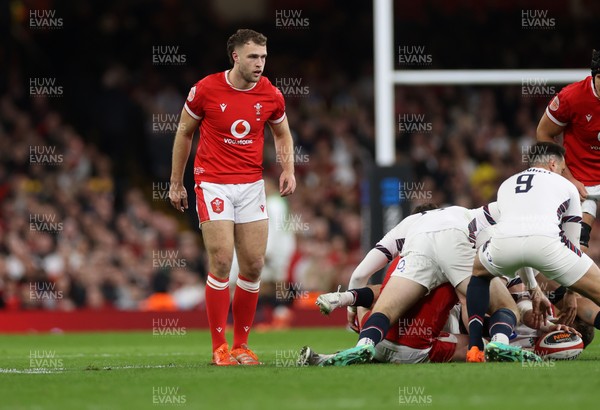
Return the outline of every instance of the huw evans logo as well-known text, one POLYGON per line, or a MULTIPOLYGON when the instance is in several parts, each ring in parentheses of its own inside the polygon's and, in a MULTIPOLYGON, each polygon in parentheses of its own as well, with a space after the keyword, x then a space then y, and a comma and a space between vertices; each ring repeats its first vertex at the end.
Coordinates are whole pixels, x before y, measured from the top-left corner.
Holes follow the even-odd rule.
POLYGON ((50 77, 30 77, 29 80, 29 94, 32 96, 37 96, 58 97, 63 96, 63 86, 57 84, 56 78, 50 77))
POLYGON ((411 114, 399 114, 398 119, 398 125, 400 133, 430 133, 433 126, 431 122, 426 121, 425 114, 411 114))
POLYGON ((549 98, 556 94, 556 86, 549 86, 547 83, 547 79, 543 78, 527 78, 522 80, 522 95, 527 96, 549 98))
POLYGON ((56 351, 52 350, 30 350, 29 357, 29 367, 32 369, 59 369, 64 367, 63 360, 56 357, 56 351))
POLYGON ((63 18, 56 15, 56 10, 29 10, 29 27, 32 29, 59 29, 63 27, 63 18))
POLYGON ((58 220, 56 214, 29 214, 29 225, 30 231, 35 231, 55 233, 59 232, 63 230, 63 222, 58 220))
POLYGON ((555 28, 556 24, 555 18, 548 16, 548 10, 521 10, 521 24, 522 28, 527 29, 551 29, 555 28))
POLYGON ((427 66, 432 64, 432 55, 426 52, 425 46, 399 46, 398 51, 398 63, 403 66, 427 66))
POLYGON ((309 96, 309 86, 302 84, 303 80, 302 78, 288 77, 282 78, 275 78, 275 85, 281 92, 285 97, 305 97, 309 96))
POLYGON ((33 282, 29 284, 30 300, 59 300, 63 298, 63 291, 56 290, 56 283, 50 282, 33 282))
POLYGON ((309 28, 310 22, 308 17, 302 17, 302 10, 295 9, 297 10, 276 10, 275 15, 276 19, 275 24, 277 28, 288 29, 305 29, 309 28))
POLYGON ((152 47, 152 61, 153 65, 183 65, 187 62, 187 58, 186 54, 180 53, 179 46, 163 45, 165 46, 158 45, 152 47))
POLYGON ((57 146, 47 146, 44 145, 40 146, 29 146, 29 160, 30 164, 59 165, 63 163, 63 154, 57 153, 57 146))

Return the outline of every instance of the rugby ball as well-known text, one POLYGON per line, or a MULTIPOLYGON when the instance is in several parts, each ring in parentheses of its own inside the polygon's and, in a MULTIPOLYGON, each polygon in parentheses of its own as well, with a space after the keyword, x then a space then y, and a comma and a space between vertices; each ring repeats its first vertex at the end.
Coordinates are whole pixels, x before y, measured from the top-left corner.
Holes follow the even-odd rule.
POLYGON ((574 360, 580 355, 584 348, 583 340, 576 334, 560 330, 551 332, 538 339, 535 345, 535 353, 545 359, 560 360, 574 360))

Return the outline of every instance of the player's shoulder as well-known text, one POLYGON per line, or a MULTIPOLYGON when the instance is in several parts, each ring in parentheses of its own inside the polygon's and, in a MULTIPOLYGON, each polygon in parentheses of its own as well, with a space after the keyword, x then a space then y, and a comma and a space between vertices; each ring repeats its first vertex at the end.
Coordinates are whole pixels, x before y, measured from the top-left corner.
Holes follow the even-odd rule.
POLYGON ((589 76, 584 79, 580 81, 572 83, 566 86, 561 90, 560 94, 563 99, 568 98, 572 96, 579 96, 584 93, 586 94, 590 92, 591 84, 591 76, 589 76))
MULTIPOLYGON (((191 103, 199 98, 206 95, 208 91, 215 88, 220 80, 219 77, 224 75, 224 72, 207 75, 199 80, 191 87, 187 97, 187 101, 191 103)), ((224 76, 223 80, 224 82, 224 76)))
POLYGON ((275 97, 281 97, 283 96, 279 88, 272 84, 272 83, 266 76, 262 76, 259 80, 258 87, 257 87, 260 91, 271 95, 275 97))
POLYGON ((210 88, 219 85, 225 81, 225 72, 220 72, 216 73, 210 74, 204 77, 197 81, 194 85, 198 88, 210 88))

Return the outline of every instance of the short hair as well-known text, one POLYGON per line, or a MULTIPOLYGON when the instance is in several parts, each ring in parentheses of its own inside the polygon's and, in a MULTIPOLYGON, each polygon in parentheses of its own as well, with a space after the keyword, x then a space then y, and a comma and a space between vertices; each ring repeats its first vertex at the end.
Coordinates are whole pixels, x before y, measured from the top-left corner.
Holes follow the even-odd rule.
POLYGON ((551 142, 538 142, 529 149, 529 165, 533 166, 536 164, 544 164, 548 163, 549 159, 553 156, 560 160, 564 159, 565 153, 566 152, 564 147, 558 144, 551 142))
POLYGON ((258 45, 262 46, 266 45, 267 41, 267 37, 260 33, 250 29, 238 29, 234 34, 230 36, 227 42, 227 51, 229 60, 232 65, 234 64, 232 53, 236 47, 241 46, 249 42, 253 42, 258 45))
POLYGON ((600 74, 600 51, 598 51, 594 49, 592 53, 591 68, 591 73, 592 77, 596 77, 594 76, 600 74))
POLYGON ((573 328, 580 332, 582 336, 582 340, 585 348, 593 341, 595 333, 595 327, 586 323, 577 316, 573 324, 573 328))
POLYGON ((413 215, 416 214, 425 212, 431 210, 438 209, 438 207, 436 204, 432 203, 425 203, 416 207, 415 207, 412 213, 413 215))

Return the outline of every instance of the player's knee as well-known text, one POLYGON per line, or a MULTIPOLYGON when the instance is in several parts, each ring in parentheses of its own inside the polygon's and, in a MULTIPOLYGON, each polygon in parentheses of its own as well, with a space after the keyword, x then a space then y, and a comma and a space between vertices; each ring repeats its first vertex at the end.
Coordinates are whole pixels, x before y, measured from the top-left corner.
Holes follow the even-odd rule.
POLYGON ((585 247, 589 247, 589 242, 591 234, 591 231, 592 227, 588 224, 582 221, 581 226, 580 245, 585 247))
POLYGON ((211 273, 220 278, 228 278, 231 267, 232 261, 232 255, 226 252, 220 252, 218 251, 213 253, 210 257, 210 265, 211 273))
POLYGON ((260 278, 261 272, 264 266, 264 259, 263 255, 258 257, 255 257, 243 262, 244 263, 240 262, 240 271, 243 275, 249 279, 253 280, 257 280, 260 278))

